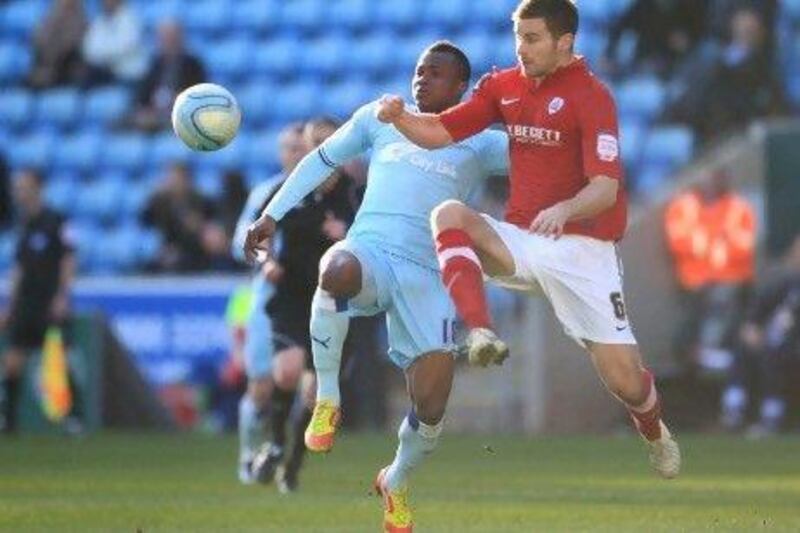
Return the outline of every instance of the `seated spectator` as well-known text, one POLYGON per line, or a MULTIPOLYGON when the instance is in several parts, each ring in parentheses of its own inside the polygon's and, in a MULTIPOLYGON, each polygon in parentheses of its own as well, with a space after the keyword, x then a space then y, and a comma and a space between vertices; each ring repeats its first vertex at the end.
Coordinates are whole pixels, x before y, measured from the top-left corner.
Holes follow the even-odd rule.
POLYGON ((176 96, 184 89, 206 80, 204 68, 200 61, 186 50, 181 27, 177 22, 169 21, 161 24, 158 29, 159 37, 159 52, 152 60, 146 75, 138 87, 136 98, 137 107, 132 118, 135 127, 149 131, 165 128, 169 126, 172 105, 176 96))
POLYGON ((737 430, 745 425, 748 404, 754 390, 760 391, 760 407, 758 413, 758 422, 750 428, 751 435, 758 436, 776 433, 781 429, 786 409, 786 396, 790 384, 788 378, 790 367, 800 361, 800 236, 798 236, 783 259, 780 271, 768 281, 758 293, 754 304, 750 309, 739 333, 740 347, 727 387, 723 394, 721 420, 723 427, 730 430, 737 430))
POLYGON ((774 70, 770 44, 772 37, 767 31, 760 14, 751 8, 741 8, 735 12, 730 21, 730 39, 718 50, 691 71, 699 75, 687 74, 680 84, 679 95, 668 111, 668 119, 691 123, 699 137, 706 141, 748 125, 752 120, 781 114, 786 108, 779 78, 774 70))
POLYGON ((61 85, 77 83, 79 80, 81 64, 81 46, 87 27, 87 20, 83 0, 55 0, 46 16, 36 29, 32 39, 34 63, 28 78, 28 86, 39 89, 61 85))
POLYGON ((728 369, 731 363, 731 339, 754 277, 756 227, 754 211, 746 200, 731 190, 728 175, 723 171, 718 171, 704 181, 702 185, 677 196, 667 206, 665 220, 667 242, 675 263, 675 269, 685 313, 677 331, 675 342, 676 352, 694 368, 717 373, 728 369))
POLYGON ((146 69, 146 53, 143 46, 141 25, 137 15, 123 0, 103 0, 101 13, 92 21, 83 43, 83 57, 87 67, 83 75, 83 83, 87 86, 108 84, 116 82, 130 84, 140 80, 146 69))
POLYGON ((613 76, 622 70, 619 59, 619 43, 623 37, 629 35, 637 40, 631 66, 633 70, 648 72, 667 78, 679 61, 690 52, 702 37, 706 27, 706 1, 690 0, 636 0, 611 28, 604 61, 606 70, 613 76))
POLYGON ((180 163, 172 164, 162 188, 151 197, 141 217, 143 224, 156 228, 162 234, 163 240, 162 248, 152 268, 159 271, 184 272, 206 270, 210 265, 210 259, 204 247, 206 229, 212 218, 212 204, 196 190, 188 167, 180 163))

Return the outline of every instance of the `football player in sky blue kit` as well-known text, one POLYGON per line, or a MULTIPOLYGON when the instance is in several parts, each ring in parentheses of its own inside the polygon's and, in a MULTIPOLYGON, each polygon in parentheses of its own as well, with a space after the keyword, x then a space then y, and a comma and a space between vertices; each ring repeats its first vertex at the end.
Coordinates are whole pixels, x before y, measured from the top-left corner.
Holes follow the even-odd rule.
MULTIPOLYGON (((252 302, 246 329, 245 348, 245 368, 249 386, 239 405, 239 430, 240 442, 239 465, 239 480, 245 484, 256 482, 253 466, 257 451, 263 443, 264 415, 276 389, 279 391, 277 403, 282 405, 273 405, 271 420, 272 440, 262 453, 269 454, 273 447, 283 448, 284 427, 303 368, 303 359, 290 353, 275 358, 271 320, 266 312, 266 305, 275 291, 272 283, 269 279, 272 266, 268 263, 260 264, 252 277, 252 302)), ((279 138, 279 154, 282 170, 279 174, 253 188, 249 195, 238 221, 232 244, 232 254, 239 259, 243 259, 243 246, 249 225, 256 219, 276 190, 307 152, 307 146, 303 137, 303 123, 294 123, 284 128, 279 138)), ((269 472, 263 472, 261 482, 267 482, 272 480, 269 472)))
MULTIPOLYGON (((245 247, 250 260, 267 249, 279 219, 321 183, 338 166, 371 149, 368 180, 363 202, 345 240, 334 245, 321 260, 319 285, 312 304, 311 337, 318 384, 314 414, 305 436, 306 446, 313 451, 330 451, 340 416, 338 379, 342 347, 351 317, 386 312, 390 359, 405 371, 412 408, 398 430, 399 444, 394 462, 380 471, 375 484, 385 503, 384 524, 387 531, 412 531, 411 514, 407 499, 407 475, 437 444, 453 378, 455 345, 453 341, 455 310, 441 281, 428 219, 433 208, 446 199, 468 200, 487 177, 508 174, 508 147, 505 132, 489 131, 443 150, 429 151, 414 146, 393 127, 377 121, 374 102, 359 109, 352 118, 318 148, 305 157, 248 231, 245 247)), ((466 90, 472 72, 466 55, 452 43, 440 41, 426 49, 418 61, 412 86, 415 102, 422 112, 438 112, 458 103, 466 90)), ((500 363, 507 350, 502 345, 492 361, 500 363)))

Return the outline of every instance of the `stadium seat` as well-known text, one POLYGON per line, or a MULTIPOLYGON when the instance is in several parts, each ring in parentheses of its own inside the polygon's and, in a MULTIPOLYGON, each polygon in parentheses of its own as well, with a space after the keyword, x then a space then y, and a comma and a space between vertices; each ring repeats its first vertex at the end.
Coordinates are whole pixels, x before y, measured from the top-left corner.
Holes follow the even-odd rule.
POLYGON ((123 204, 122 200, 126 189, 126 183, 122 175, 112 173, 102 175, 95 179, 80 184, 77 192, 75 214, 81 218, 98 222, 112 221, 119 213, 123 204))
POLYGON ((494 57, 497 46, 492 40, 492 36, 489 32, 481 30, 473 30, 452 38, 453 42, 464 50, 470 61, 475 79, 491 68, 494 63, 494 57))
POLYGON ((25 126, 30 121, 33 104, 33 99, 30 92, 20 89, 10 89, 3 92, 2 98, 0 98, 0 124, 13 128, 19 128, 25 126))
POLYGON ((623 160, 627 170, 635 170, 641 158, 642 151, 647 132, 647 128, 639 122, 622 122, 620 126, 620 144, 623 160))
POLYGON ((282 28, 291 31, 298 31, 302 33, 317 33, 321 28, 330 29, 324 19, 324 15, 323 2, 316 0, 294 0, 290 2, 283 2, 280 17, 281 24, 282 28))
POLYGON ((667 126, 653 129, 647 137, 644 143, 642 157, 646 165, 667 166, 677 168, 686 164, 691 159, 694 142, 694 137, 691 130, 682 126, 667 126))
POLYGON ((503 28, 510 32, 512 27, 510 16, 518 3, 518 0, 494 0, 490 1, 478 1, 470 3, 473 10, 468 20, 479 21, 488 28, 492 27, 503 28))
POLYGON ((669 183, 675 169, 668 165, 645 165, 632 181, 633 183, 633 190, 639 195, 645 197, 653 197, 664 187, 669 183))
POLYGON ((116 121, 122 119, 125 115, 130 110, 131 100, 129 92, 125 89, 121 87, 107 87, 91 90, 85 98, 84 113, 83 117, 87 124, 111 124, 116 121))
POLYGON ((135 8, 140 17, 144 25, 148 28, 153 28, 163 21, 175 19, 181 19, 186 10, 185 3, 180 0, 160 0, 155 2, 151 1, 143 2, 139 2, 135 8))
POLYGON ((800 24, 800 0, 781 0, 781 8, 784 13, 796 24, 800 24))
POLYGON ((350 43, 346 37, 340 34, 328 34, 309 41, 304 45, 302 59, 300 67, 304 72, 314 76, 334 76, 344 69, 351 54, 350 43))
POLYGON ((0 83, 7 84, 19 83, 30 70, 31 62, 31 53, 27 46, 18 45, 11 41, 0 42, 0 83))
POLYGON ((70 128, 77 120, 81 111, 80 106, 80 98, 76 89, 66 89, 54 89, 46 91, 40 94, 36 100, 36 120, 41 124, 48 124, 57 126, 61 128, 70 128))
POLYGON ((257 44, 253 52, 253 61, 251 68, 253 73, 259 75, 265 74, 279 76, 283 76, 294 73, 301 54, 301 45, 299 40, 293 36, 278 36, 267 41, 263 41, 257 44))
POLYGON ((423 14, 418 16, 424 23, 432 26, 445 28, 449 30, 456 29, 461 29, 468 20, 469 12, 462 2, 450 1, 432 1, 423 3, 423 14))
POLYGON ((274 28, 279 23, 280 7, 280 2, 277 0, 245 0, 237 2, 236 8, 232 10, 232 20, 231 29, 236 32, 242 31, 254 34, 266 32, 274 28))
POLYGON ((606 45, 606 39, 604 33, 596 31, 591 31, 587 29, 587 31, 581 31, 577 34, 576 41, 576 49, 577 53, 584 56, 587 60, 590 66, 597 66, 600 59, 604 56, 606 45))
POLYGON ((16 0, 7 4, 0 13, 3 31, 12 34, 18 38, 27 40, 31 36, 37 25, 44 16, 46 5, 41 2, 30 0, 16 0))
POLYGON ((195 168, 201 169, 212 169, 218 174, 224 170, 241 168, 244 164, 246 155, 249 151, 248 144, 250 140, 250 135, 243 129, 232 142, 223 149, 213 152, 195 152, 192 159, 195 164, 195 168))
POLYGON ((147 153, 147 145, 143 135, 131 133, 112 136, 105 142, 101 154, 101 164, 104 168, 120 170, 126 171, 130 174, 134 174, 142 169, 146 161, 147 153))
POLYGON ((103 147, 101 137, 97 134, 89 132, 82 132, 69 136, 60 138, 54 149, 53 163, 57 168, 76 172, 86 172, 92 170, 96 167, 103 147))
POLYGON ((430 44, 442 38, 442 34, 431 32, 418 32, 397 41, 394 53, 396 66, 395 73, 403 73, 406 77, 409 84, 417 61, 422 51, 426 49, 430 44))
POLYGON ((662 83, 655 78, 639 78, 626 81, 621 84, 616 94, 620 113, 623 118, 642 121, 653 119, 662 109, 665 98, 665 89, 662 83))
POLYGON ((156 134, 150 141, 150 155, 148 159, 148 164, 157 168, 161 168, 173 162, 182 161, 188 161, 191 156, 191 152, 175 135, 171 130, 156 134))
POLYGON ((132 220, 137 220, 147 203, 154 190, 153 183, 147 180, 130 180, 125 183, 125 188, 123 197, 120 206, 125 219, 132 220))
POLYGON ((94 252, 102 253, 102 247, 100 241, 102 235, 102 231, 96 222, 83 219, 74 219, 70 221, 70 227, 74 236, 78 259, 78 267, 81 272, 91 272, 94 252))
POLYGON ((215 168, 202 168, 196 172, 194 182, 198 190, 205 196, 213 200, 219 199, 222 193, 222 171, 215 168))
POLYGON ((70 216, 74 213, 77 203, 75 200, 77 194, 79 178, 73 173, 60 171, 47 177, 44 188, 44 197, 46 202, 49 206, 65 215, 70 216))
POLYGON ((10 163, 13 167, 33 167, 41 169, 47 169, 51 160, 55 142, 52 132, 44 131, 38 131, 15 139, 14 145, 13 149, 7 151, 7 155, 10 163))
POLYGON ((284 85, 277 90, 272 100, 274 107, 274 114, 278 123, 284 123, 287 121, 305 119, 313 115, 317 110, 319 98, 322 93, 321 89, 318 85, 308 82, 297 82, 284 85))
POLYGON ((396 67, 396 45, 398 37, 389 31, 378 31, 367 34, 364 38, 352 40, 348 47, 348 54, 341 67, 350 74, 365 75, 376 77, 392 72, 396 67))
POLYGON ((374 24, 378 27, 391 28, 400 31, 410 30, 414 25, 420 22, 419 17, 419 4, 411 1, 390 1, 377 3, 373 20, 374 24))
POLYGON ((220 2, 217 0, 200 0, 191 2, 191 7, 185 10, 182 19, 188 34, 201 34, 207 37, 218 36, 228 30, 231 25, 232 19, 232 12, 237 9, 231 9, 231 7, 227 2, 220 2))
POLYGON ((267 81, 255 81, 240 88, 236 94, 240 106, 242 110, 243 125, 246 127, 261 127, 268 123, 272 117, 274 104, 273 99, 276 89, 275 85, 267 81))
POLYGON ((369 27, 372 23, 372 4, 367 0, 335 0, 326 3, 326 8, 325 20, 333 26, 340 28, 344 28, 349 31, 358 31, 369 27))
POLYGON ((247 160, 251 166, 269 174, 271 174, 278 171, 279 162, 278 157, 278 140, 281 129, 272 129, 253 137, 247 148, 247 160))
POLYGON ((349 118, 355 110, 366 103, 373 100, 381 94, 376 92, 373 85, 368 83, 364 79, 354 78, 350 78, 340 83, 332 85, 325 90, 326 97, 322 102, 322 111, 326 114, 345 120, 349 118))
POLYGON ((96 249, 93 258, 93 264, 95 271, 124 272, 131 271, 137 265, 142 254, 139 249, 143 231, 138 225, 129 222, 103 232, 100 237, 100 246, 96 249))
POLYGON ((251 66, 254 47, 254 42, 247 38, 232 38, 213 43, 207 47, 203 56, 206 65, 213 79, 222 78, 229 80, 237 80, 242 78, 251 66))

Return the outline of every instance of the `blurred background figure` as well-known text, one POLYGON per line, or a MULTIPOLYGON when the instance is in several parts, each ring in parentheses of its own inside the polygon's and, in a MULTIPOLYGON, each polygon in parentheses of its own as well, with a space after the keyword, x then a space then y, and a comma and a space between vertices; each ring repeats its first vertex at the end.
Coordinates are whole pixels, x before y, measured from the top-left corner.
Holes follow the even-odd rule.
POLYGON ((677 196, 667 205, 665 219, 667 241, 674 263, 675 274, 681 296, 683 316, 677 323, 675 346, 677 354, 689 367, 697 370, 718 373, 727 371, 731 364, 731 337, 739 320, 754 278, 756 233, 755 213, 748 201, 731 189, 729 174, 724 170, 718 170, 705 177, 701 184, 677 196))
POLYGON ((786 413, 791 380, 790 376, 795 375, 800 356, 800 236, 798 236, 783 258, 779 267, 766 278, 766 282, 761 286, 744 322, 739 331, 739 348, 722 401, 721 423, 724 428, 733 431, 742 429, 748 421, 748 407, 754 406, 756 422, 748 429, 749 435, 756 437, 774 434, 782 429, 786 413))
POLYGON ((86 64, 83 80, 84 86, 92 86, 119 83, 133 84, 143 76, 147 67, 146 49, 142 37, 142 28, 136 11, 123 0, 102 0, 102 10, 91 23, 83 42, 83 58, 86 64))
POLYGON ((2 153, 0 153, 0 231, 7 229, 12 220, 13 207, 12 204, 10 180, 10 171, 6 160, 2 153))
POLYGON ((54 0, 45 17, 38 26, 32 37, 33 56, 33 65, 27 80, 29 86, 36 89, 42 89, 62 85, 76 85, 80 80, 82 64, 81 47, 88 24, 83 0, 54 0))
POLYGON ((207 227, 212 221, 213 208, 210 202, 195 188, 189 167, 182 163, 174 163, 167 170, 161 188, 149 200, 142 214, 142 222, 154 228, 161 234, 163 244, 152 268, 160 272, 195 272, 207 269, 211 261, 208 245, 214 236, 207 234, 207 227))
POLYGON ((205 81, 206 75, 203 65, 199 59, 186 50, 181 25, 176 21, 165 21, 158 26, 158 50, 136 91, 135 101, 136 107, 132 118, 133 126, 146 131, 152 131, 169 127, 171 110, 175 97, 186 88, 205 81))
POLYGON ((14 199, 19 217, 19 236, 11 278, 9 305, 4 317, 8 345, 3 357, 4 394, 3 417, 3 429, 7 432, 14 432, 17 428, 18 403, 22 392, 22 380, 28 359, 34 351, 41 349, 47 329, 51 326, 64 327, 69 316, 71 288, 76 269, 73 244, 64 218, 44 204, 42 197, 42 176, 34 170, 27 169, 17 172, 14 181, 14 199))

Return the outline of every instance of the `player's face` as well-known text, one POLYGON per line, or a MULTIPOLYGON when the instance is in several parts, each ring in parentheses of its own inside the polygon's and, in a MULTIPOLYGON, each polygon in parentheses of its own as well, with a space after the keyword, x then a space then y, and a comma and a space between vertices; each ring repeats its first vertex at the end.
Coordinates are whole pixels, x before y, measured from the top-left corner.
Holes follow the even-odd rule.
POLYGON ((279 143, 279 157, 284 173, 290 173, 307 153, 306 145, 301 131, 290 130, 292 131, 286 131, 280 136, 279 143))
POLYGON ((534 18, 532 19, 523 19, 515 21, 516 54, 519 62, 522 66, 527 77, 532 78, 539 78, 550 74, 558 67, 561 59, 571 53, 572 42, 574 38, 571 34, 566 34, 557 39, 553 35, 549 30, 544 18, 534 18))
POLYGON ((421 56, 417 64, 412 84, 412 91, 415 102, 422 112, 440 112, 451 107, 459 102, 466 88, 466 83, 460 79, 460 70, 456 60, 451 54, 442 52, 428 52, 421 56))

